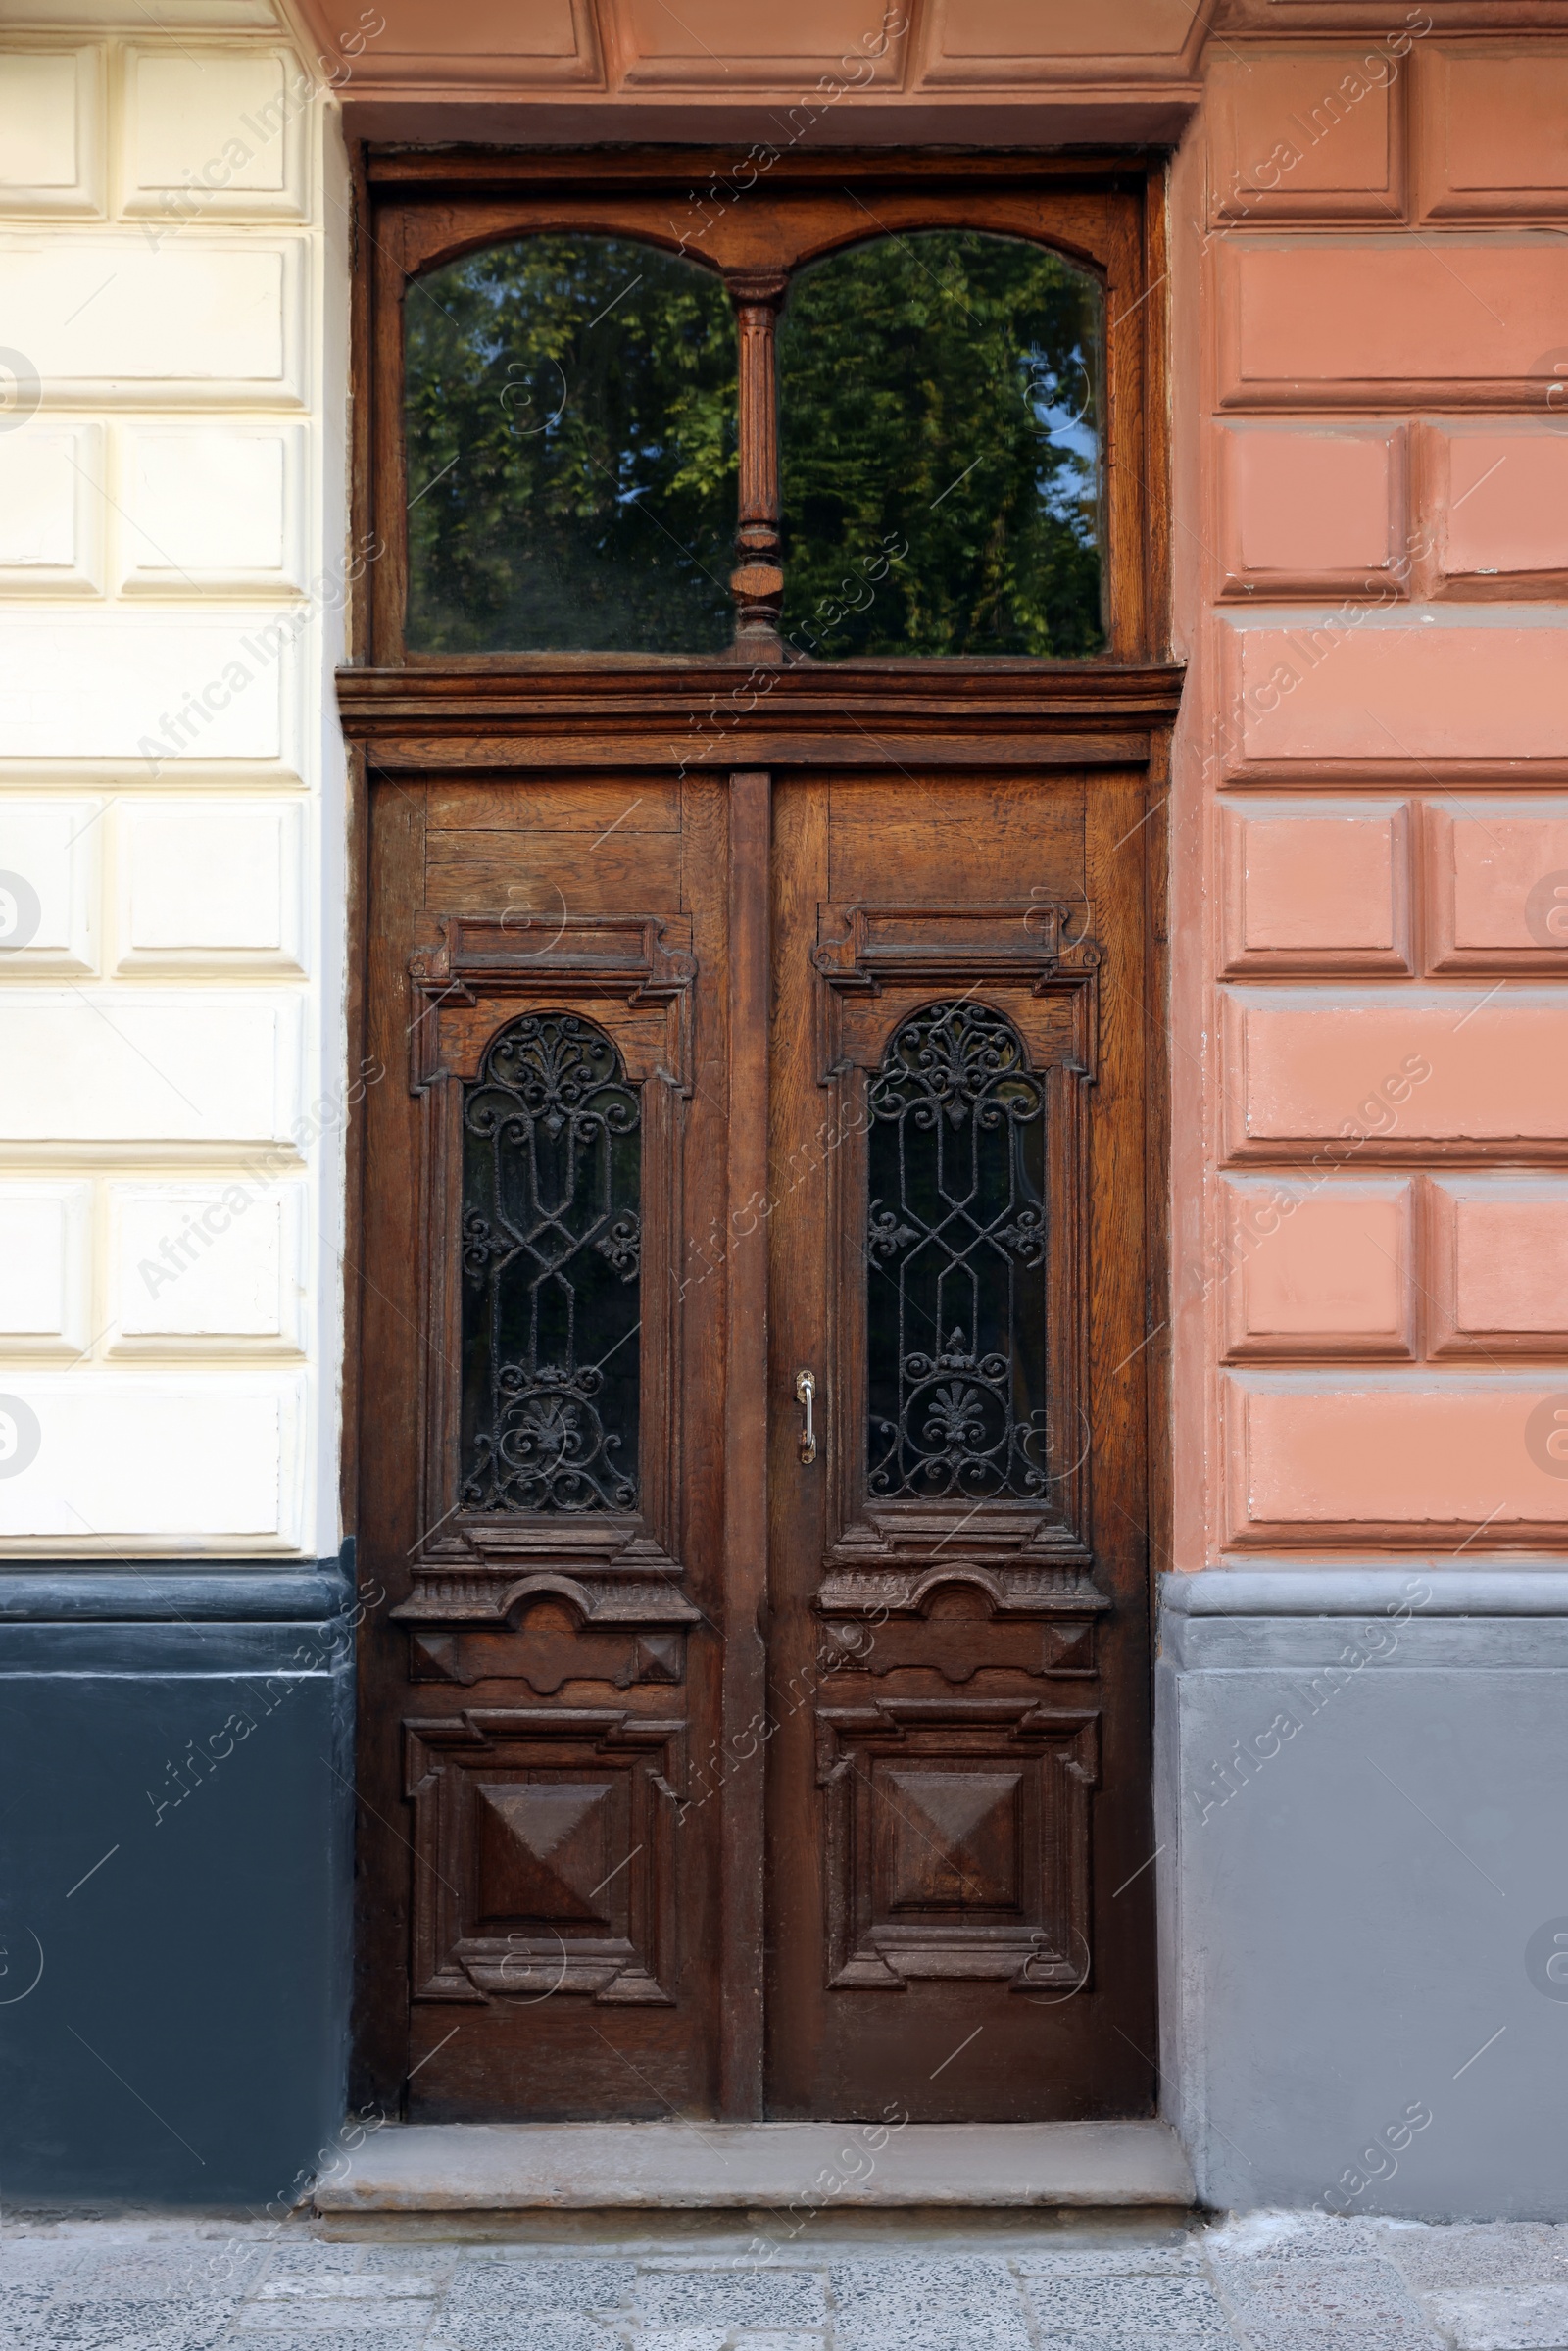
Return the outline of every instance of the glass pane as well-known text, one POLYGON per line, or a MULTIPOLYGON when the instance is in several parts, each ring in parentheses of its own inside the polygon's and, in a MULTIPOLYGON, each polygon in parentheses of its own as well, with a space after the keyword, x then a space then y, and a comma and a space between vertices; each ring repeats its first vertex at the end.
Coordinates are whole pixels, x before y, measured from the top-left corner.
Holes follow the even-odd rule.
POLYGON ((868 1489, 873 1498, 1039 1497, 1047 1488, 1045 1107, 1043 1082, 1029 1072, 1022 1043, 1006 1016, 981 1003, 933 1004, 900 1026, 869 1088, 867 1269, 868 1489))
POLYGON ((779 336, 786 637, 816 659, 855 655, 1087 656, 1102 650, 1100 477, 1102 300, 1099 282, 1037 244, 966 230, 884 238, 815 264, 793 281, 779 336))
POLYGON ((471 1511, 624 1512, 636 1508, 640 1303, 640 1099, 611 1039, 588 1019, 563 1011, 516 1018, 491 1042, 476 1080, 464 1088, 462 1507, 471 1511))
POLYGON ((411 283, 406 299, 406 407, 410 512, 408 646, 431 654, 531 649, 710 653, 729 645, 732 626, 728 580, 735 529, 736 337, 731 302, 712 273, 644 244, 605 236, 538 236, 491 248, 411 283))

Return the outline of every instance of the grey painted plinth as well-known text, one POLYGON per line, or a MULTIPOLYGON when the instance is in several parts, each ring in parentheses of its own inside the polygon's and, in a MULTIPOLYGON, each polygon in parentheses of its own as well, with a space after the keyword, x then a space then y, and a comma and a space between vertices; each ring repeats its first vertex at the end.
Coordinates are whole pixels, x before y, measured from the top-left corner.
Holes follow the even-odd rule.
POLYGON ((1461 1575, 1419 1567, 1351 1577, 1213 1573, 1166 1581, 1156 1696, 1166 2107, 1192 2157, 1201 2200, 1218 2208, 1306 2207, 1429 2219, 1562 2219, 1568 2211, 1568 1575, 1461 1575))
POLYGON ((708 2123, 391 2127, 371 2134, 334 2179, 318 2183, 315 2204, 319 2212, 663 2208, 968 2206, 1187 2206, 1193 2199, 1192 2176, 1172 2131, 1156 2123, 953 2126, 912 2125, 887 2131, 849 2124, 724 2126, 708 2123), (843 2182, 824 2190, 825 2175, 843 2182))
POLYGON ((288 2208, 335 2147, 343 2117, 351 1894, 352 1651, 337 1562, 317 1571, 172 1572, 153 1563, 118 1576, 67 1568, 0 1577, 0 2198, 7 2207, 115 2202, 288 2208))

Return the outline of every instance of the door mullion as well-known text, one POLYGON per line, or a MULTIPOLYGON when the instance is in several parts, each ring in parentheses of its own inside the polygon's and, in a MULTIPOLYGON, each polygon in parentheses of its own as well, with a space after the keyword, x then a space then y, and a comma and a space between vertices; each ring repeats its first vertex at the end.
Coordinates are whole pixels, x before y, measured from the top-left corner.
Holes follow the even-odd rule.
POLYGON ((724 1549, 723 1783, 720 2068, 720 2110, 726 2120, 759 2120, 762 2114, 764 1743, 760 1734, 766 1703, 766 1659, 761 1621, 766 1580, 768 1371, 766 1244, 771 777, 764 771, 742 771, 730 776, 728 842, 728 1083, 724 1549))

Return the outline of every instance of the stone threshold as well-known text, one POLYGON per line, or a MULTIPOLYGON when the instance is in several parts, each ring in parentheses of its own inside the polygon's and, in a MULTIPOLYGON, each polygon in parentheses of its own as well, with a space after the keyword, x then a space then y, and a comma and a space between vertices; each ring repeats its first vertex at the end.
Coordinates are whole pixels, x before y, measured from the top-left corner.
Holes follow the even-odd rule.
POLYGON ((348 2170, 318 2182, 313 2203, 318 2213, 645 2209, 762 2210, 793 2207, 801 2215, 868 2208, 1190 2208, 1196 2195, 1189 2164, 1175 2133, 1163 2122, 1144 2121, 1025 2125, 909 2125, 898 2130, 854 2123, 729 2125, 676 2122, 609 2124, 386 2126, 348 2158, 348 2170))

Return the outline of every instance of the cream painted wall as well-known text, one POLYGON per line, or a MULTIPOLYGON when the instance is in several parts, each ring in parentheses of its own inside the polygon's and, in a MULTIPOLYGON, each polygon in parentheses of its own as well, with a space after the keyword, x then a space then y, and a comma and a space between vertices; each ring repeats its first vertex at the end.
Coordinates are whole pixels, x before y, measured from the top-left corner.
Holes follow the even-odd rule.
POLYGON ((332 693, 350 586, 346 535, 347 190, 334 98, 302 68, 279 17, 256 0, 188 0, 154 21, 131 0, 44 1, 0 40, 0 1555, 321 1555, 336 1549, 343 1221, 345 775, 332 693))

